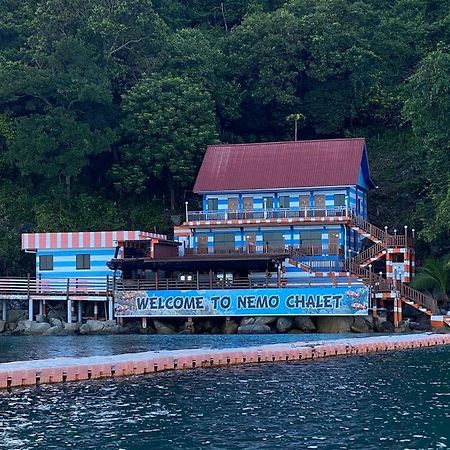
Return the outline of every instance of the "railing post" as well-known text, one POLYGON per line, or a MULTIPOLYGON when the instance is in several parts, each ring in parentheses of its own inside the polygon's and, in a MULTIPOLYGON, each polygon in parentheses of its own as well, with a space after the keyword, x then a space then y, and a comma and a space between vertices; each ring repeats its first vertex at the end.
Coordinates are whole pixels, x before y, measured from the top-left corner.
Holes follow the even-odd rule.
POLYGON ((72 306, 70 296, 69 294, 70 290, 70 280, 68 277, 66 280, 66 297, 67 317, 67 321, 68 323, 72 323, 72 306))

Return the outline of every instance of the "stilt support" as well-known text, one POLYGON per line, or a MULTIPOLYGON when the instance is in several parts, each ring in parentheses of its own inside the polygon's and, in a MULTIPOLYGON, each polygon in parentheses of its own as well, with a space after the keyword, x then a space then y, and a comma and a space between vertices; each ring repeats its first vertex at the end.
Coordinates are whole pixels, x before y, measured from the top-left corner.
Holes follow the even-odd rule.
POLYGON ((33 307, 33 300, 30 298, 28 301, 28 318, 31 322, 33 319, 33 312, 34 314, 33 307))
POLYGON ((109 299, 108 300, 108 319, 110 320, 114 320, 113 311, 113 302, 111 298, 109 299))
POLYGON ((82 302, 80 301, 78 301, 78 309, 77 318, 78 322, 82 322, 82 302))
POLYGON ((72 323, 72 301, 73 300, 69 299, 67 301, 67 321, 68 323, 72 323))

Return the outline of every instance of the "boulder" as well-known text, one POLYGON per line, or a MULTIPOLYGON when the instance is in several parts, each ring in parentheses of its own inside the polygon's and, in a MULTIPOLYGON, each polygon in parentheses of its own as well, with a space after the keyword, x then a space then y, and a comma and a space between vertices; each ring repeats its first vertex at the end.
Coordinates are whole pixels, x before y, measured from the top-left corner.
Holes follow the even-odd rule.
POLYGON ((64 329, 67 333, 74 333, 79 331, 82 324, 79 322, 69 323, 63 322, 62 325, 64 329))
POLYGON ((235 321, 230 319, 231 320, 225 320, 225 322, 222 328, 222 333, 227 335, 234 334, 237 332, 239 326, 235 321))
POLYGON ((409 327, 407 322, 405 321, 400 321, 397 328, 394 329, 394 332, 399 333, 403 333, 409 331, 409 327))
POLYGON ((259 317, 256 317, 254 323, 257 324, 261 324, 268 325, 272 324, 276 322, 278 318, 275 316, 263 316, 259 317))
POLYGON ((410 321, 409 325, 411 330, 423 331, 427 331, 431 330, 431 328, 430 317, 424 314, 420 315, 422 316, 417 316, 414 321, 410 321))
POLYGON ((5 327, 7 322, 6 321, 0 320, 0 333, 1 333, 5 331, 5 327))
POLYGON ((298 316, 294 318, 295 324, 299 330, 308 333, 316 332, 317 330, 316 326, 310 317, 306 316, 298 316))
POLYGON ((180 333, 185 334, 193 334, 196 332, 196 328, 197 328, 193 321, 190 321, 186 320, 183 325, 179 328, 180 333))
POLYGON ((15 323, 22 319, 24 319, 28 317, 28 311, 26 310, 15 310, 11 309, 7 311, 7 322, 10 323, 15 323))
POLYGON ((272 332, 271 328, 267 325, 262 324, 258 324, 252 323, 254 324, 248 324, 239 326, 237 330, 238 334, 267 334, 272 332))
POLYGON ((89 328, 91 333, 97 333, 103 331, 103 330, 105 327, 106 322, 97 320, 87 320, 86 322, 86 326, 87 324, 89 328))
POLYGON ((386 320, 382 322, 381 323, 379 326, 379 332, 386 333, 393 333, 394 331, 394 327, 392 322, 386 320))
POLYGON ((63 307, 57 306, 59 307, 53 308, 47 312, 47 320, 48 320, 50 324, 52 319, 57 319, 61 321, 62 323, 66 318, 67 320, 67 313, 65 308, 61 309, 63 307))
POLYGON ((285 333, 294 327, 294 321, 292 318, 286 317, 281 317, 277 319, 276 325, 276 329, 281 333, 285 333))
POLYGON ((57 326, 53 326, 49 328, 43 333, 43 335, 48 336, 63 336, 68 334, 68 333, 63 327, 57 326))
POLYGON ((55 318, 51 318, 50 317, 49 322, 51 326, 52 327, 56 327, 63 328, 63 322, 59 319, 55 318))
POLYGON ((365 317, 357 316, 356 316, 353 323, 350 328, 354 333, 367 333, 371 331, 371 329, 369 326, 369 322, 365 320, 365 317))
POLYGON ((170 334, 174 334, 176 333, 175 328, 173 325, 160 321, 161 320, 154 319, 153 322, 154 327, 158 335, 159 334, 163 334, 165 335, 170 334))
POLYGON ((344 317, 338 316, 328 317, 322 316, 317 318, 317 331, 321 333, 338 333, 351 332, 350 327, 352 326, 354 318, 352 317, 344 317))
POLYGON ((26 319, 22 319, 17 322, 17 326, 14 329, 14 333, 23 333, 28 330, 31 326, 32 321, 26 319))
POLYGON ((24 334, 35 335, 41 335, 45 333, 49 328, 51 328, 50 324, 46 322, 41 323, 39 322, 31 321, 30 327, 24 331, 26 333, 24 334))
POLYGON ((43 322, 47 322, 46 317, 44 315, 40 314, 39 314, 35 316, 36 322, 43 323, 43 322))
POLYGON ((240 324, 241 326, 245 325, 254 324, 256 319, 254 318, 256 317, 243 317, 241 320, 240 324))
POLYGON ((86 322, 79 327, 79 333, 83 335, 87 335, 91 333, 91 331, 89 326, 86 322))

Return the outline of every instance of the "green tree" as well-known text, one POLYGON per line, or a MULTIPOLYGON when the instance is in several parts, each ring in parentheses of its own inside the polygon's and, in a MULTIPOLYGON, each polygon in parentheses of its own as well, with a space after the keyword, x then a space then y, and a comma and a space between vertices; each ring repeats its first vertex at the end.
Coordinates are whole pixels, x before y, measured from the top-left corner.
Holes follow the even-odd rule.
POLYGON ((215 142, 216 136, 216 124, 213 101, 208 93, 202 86, 195 84, 192 80, 168 75, 151 77, 145 79, 130 90, 124 98, 123 108, 126 114, 122 127, 124 134, 124 145, 122 151, 122 164, 113 170, 119 188, 123 187, 122 180, 130 188, 128 174, 135 181, 133 189, 140 194, 145 188, 145 183, 154 177, 162 182, 169 189, 171 209, 175 207, 176 198, 180 188, 190 186, 194 179, 207 144, 215 142))
POLYGON ((430 241, 444 235, 449 236, 450 232, 450 73, 450 49, 440 44, 437 49, 423 58, 415 72, 409 79, 405 89, 404 115, 411 122, 413 131, 419 138, 417 153, 426 163, 424 167, 427 179, 427 195, 421 205, 421 218, 423 222, 423 236, 430 241))

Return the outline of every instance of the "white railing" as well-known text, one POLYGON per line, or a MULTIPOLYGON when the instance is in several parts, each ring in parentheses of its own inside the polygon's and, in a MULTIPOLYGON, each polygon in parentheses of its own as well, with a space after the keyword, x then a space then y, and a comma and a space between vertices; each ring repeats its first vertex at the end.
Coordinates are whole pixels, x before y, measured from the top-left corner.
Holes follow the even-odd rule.
POLYGON ((31 297, 41 296, 51 298, 53 296, 96 296, 103 297, 112 292, 113 286, 113 277, 95 278, 42 278, 26 277, 28 278, 0 278, 0 296, 3 298, 18 296, 31 297))
POLYGON ((295 208, 277 209, 255 210, 235 210, 213 211, 188 211, 187 216, 189 222, 194 221, 217 221, 240 220, 286 219, 295 218, 335 217, 349 217, 351 213, 350 209, 346 207, 332 207, 330 208, 295 208))

